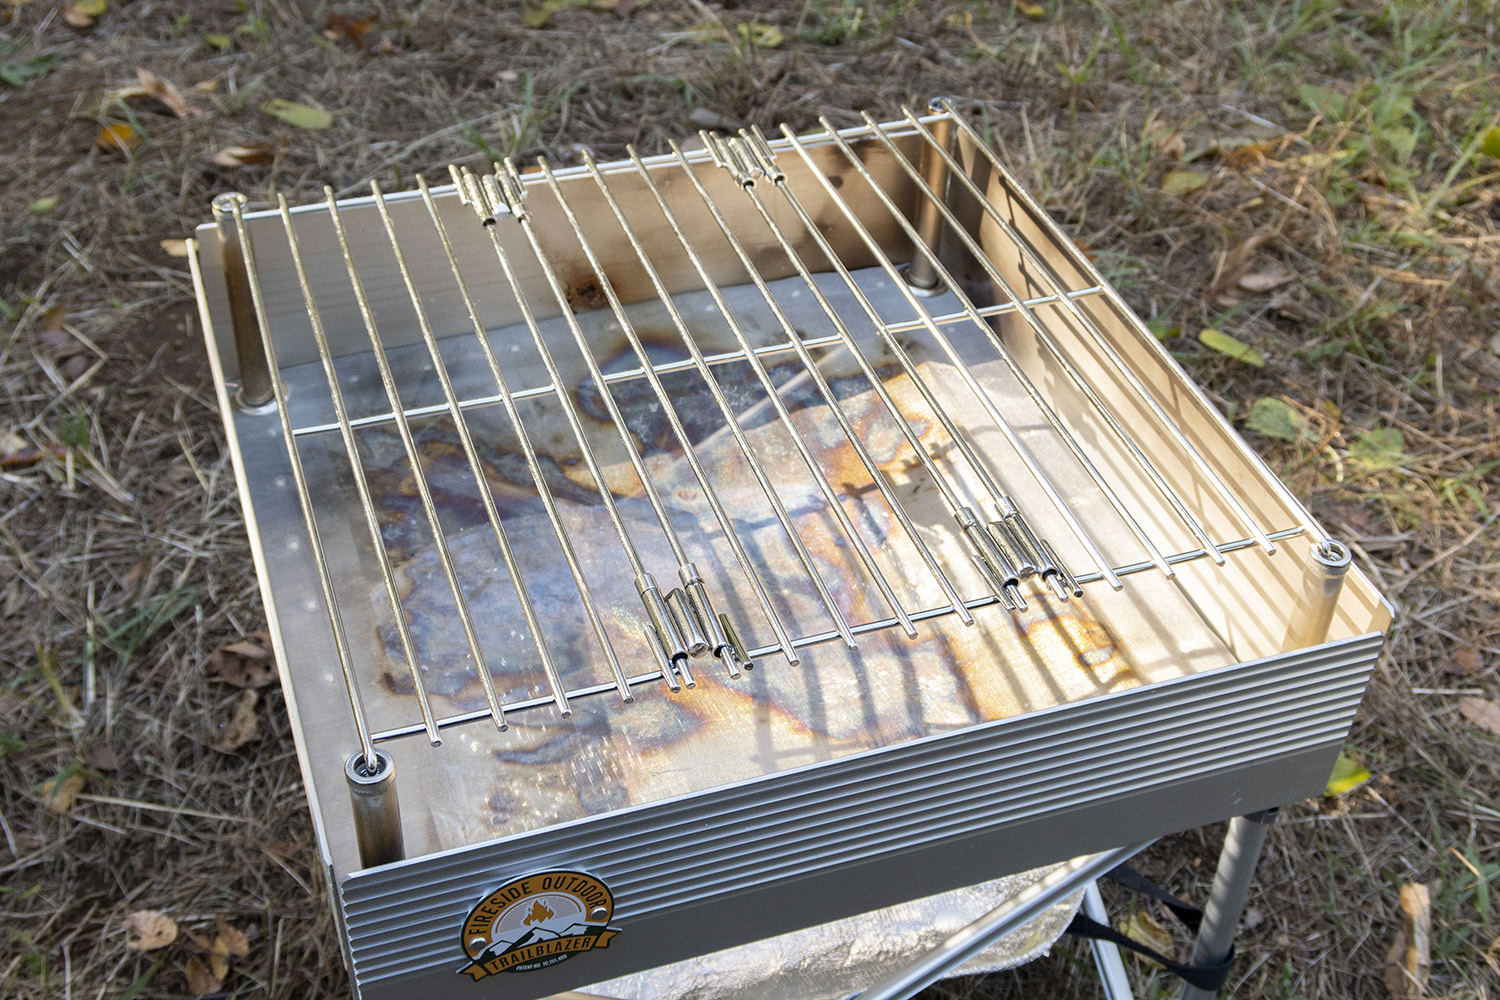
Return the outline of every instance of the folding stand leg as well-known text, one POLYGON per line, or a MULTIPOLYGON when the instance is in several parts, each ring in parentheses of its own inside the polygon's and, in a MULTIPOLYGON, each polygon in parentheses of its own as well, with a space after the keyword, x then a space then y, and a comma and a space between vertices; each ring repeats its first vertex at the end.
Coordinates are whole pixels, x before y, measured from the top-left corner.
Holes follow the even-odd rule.
POLYGON ((858 1000, 904 1000, 960 966, 995 941, 1027 923, 1048 908, 1143 850, 1148 844, 1073 859, 957 932, 931 950, 858 995, 858 1000))
MULTIPOLYGON (((1204 917, 1192 956, 1192 965, 1208 965, 1222 962, 1231 952, 1234 936, 1247 902, 1252 877, 1267 834, 1278 810, 1273 808, 1231 820, 1219 860, 1211 892, 1205 908, 1204 917)), ((1181 1000, 1212 1000, 1215 994, 1192 986, 1184 986, 1181 1000)))
MULTIPOLYGON (((1133 994, 1119 949, 1112 941, 1094 939, 1089 942, 1091 951, 1107 1000, 1132 1000, 1133 994)), ((1086 916, 1102 924, 1109 925, 1110 921, 1096 882, 1086 887, 1082 908, 1086 916)))

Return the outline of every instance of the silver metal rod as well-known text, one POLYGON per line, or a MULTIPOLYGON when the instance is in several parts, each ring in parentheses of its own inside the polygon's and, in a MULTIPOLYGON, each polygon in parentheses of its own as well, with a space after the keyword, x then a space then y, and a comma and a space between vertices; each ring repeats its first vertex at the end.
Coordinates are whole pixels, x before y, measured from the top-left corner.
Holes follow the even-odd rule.
MULTIPOLYGON (((748 361, 742 350, 705 354, 704 361, 711 366, 748 361)), ((614 384, 645 378, 642 368, 632 367, 605 373, 605 383, 614 384)), ((764 345, 752 348, 751 353, 758 358, 794 353, 796 348, 790 342, 764 345)), ((517 401, 554 394, 551 383, 511 390, 512 398, 517 401)), ((500 395, 485 395, 459 399, 459 407, 465 410, 501 404, 500 395)), ((389 423, 395 418, 389 411, 350 419, 355 429, 389 423)), ((404 413, 410 419, 444 413, 447 408, 445 403, 406 407, 404 413)), ((654 363, 654 369, 660 376, 696 367, 691 359, 654 363)), ((335 423, 307 424, 293 430, 298 437, 338 430, 335 423)), ((837 334, 800 341, 808 349, 842 344, 842 339, 837 334)), ((968 313, 952 313, 932 317, 941 326, 969 320, 968 313)), ((979 308, 979 313, 988 316, 1016 310, 1014 302, 979 308)), ((889 324, 888 328, 893 334, 921 328, 921 321, 915 320, 889 324)), ((1067 292, 1067 297, 1077 299, 1101 293, 1096 287, 1067 292)), ((1043 305, 1057 300, 1058 296, 1046 295, 1026 299, 1028 305, 1043 305)))
MULTIPOLYGON (((329 622, 359 741, 361 754, 367 759, 374 759, 375 748, 353 666, 353 660, 324 550, 298 448, 292 432, 284 385, 279 373, 274 344, 259 282, 255 257, 244 229, 241 204, 235 202, 230 210, 237 235, 241 242, 252 305, 264 352, 272 371, 271 383, 279 422, 320 588, 329 622)), ((191 254, 189 258, 195 282, 202 284, 196 256, 191 254)))
MULTIPOLYGON (((800 337, 742 244, 697 175, 692 165, 674 141, 671 147, 685 173, 754 284, 788 338, 787 347, 794 351, 877 489, 943 592, 966 625, 974 623, 962 599, 926 544, 873 457, 844 412, 835 393, 810 353, 810 347, 822 343, 845 343, 841 336, 806 342, 800 337)), ((790 413, 760 359, 765 352, 752 349, 744 332, 684 235, 678 230, 678 234, 741 348, 741 357, 751 365, 778 414, 801 450, 806 441, 795 430, 790 413)), ((833 491, 815 457, 808 453, 802 456, 824 488, 833 491)), ((829 502, 836 509, 842 510, 835 493, 829 502)), ((675 218, 669 217, 677 230, 675 218)), ((896 417, 904 425, 904 418, 896 417)))
MULTIPOLYGON (((663 215, 730 328, 799 455, 865 569, 909 636, 917 634, 899 600, 849 517, 821 466, 813 456, 807 443, 796 427, 777 390, 691 242, 633 147, 627 147, 628 154, 663 215)), ((675 322, 704 380, 709 383, 725 417, 736 429, 737 437, 743 438, 743 432, 713 375, 704 356, 682 322, 675 306, 669 306, 675 322)), ((663 301, 669 301, 654 268, 642 257, 663 301)))
MULTIPOLYGON (((1133 994, 1119 948, 1113 942, 1094 939, 1089 941, 1090 949, 1107 1000, 1133 1000, 1133 994)), ((1085 889, 1081 908, 1088 917, 1105 926, 1112 926, 1096 881, 1090 883, 1085 889)))
MULTIPOLYGON (((469 204, 482 219, 498 262, 550 380, 552 390, 562 409, 612 525, 638 581, 651 578, 630 535, 583 426, 572 397, 563 387, 562 377, 496 229, 494 213, 505 196, 499 190, 484 192, 474 174, 449 167, 464 204, 469 204), (486 209, 492 200, 496 209, 486 209)), ((668 632, 658 630, 657 616, 647 591, 638 587, 652 625, 646 631, 648 648, 654 653, 662 669, 660 675, 674 692, 678 689, 668 632)), ((537 238, 528 221, 517 190, 511 213, 521 224, 534 253, 541 254, 537 238)), ((553 273, 543 268, 563 311, 572 317, 553 273)), ((670 544, 676 540, 671 525, 657 518, 670 544)), ((495 178, 489 177, 490 185, 496 185, 495 178)), ((625 444, 631 446, 627 433, 625 444)))
MULTIPOLYGON (((495 690, 476 624, 470 611, 422 464, 421 458, 407 420, 402 416, 399 390, 379 333, 374 314, 355 264, 333 188, 325 186, 325 199, 339 243, 358 308, 386 394, 397 417, 395 425, 409 464, 444 576, 454 603, 470 654, 497 727, 503 731, 506 727, 503 707, 495 690)), ((543 663, 550 668, 548 679, 561 715, 569 714, 562 683, 548 657, 543 663)), ((286 224, 290 230, 290 216, 283 197, 281 202, 286 224)), ((331 356, 327 363, 332 370, 331 356)))
POLYGON ((376 749, 369 758, 361 754, 351 755, 345 763, 346 781, 350 794, 356 840, 361 868, 368 868, 405 859, 404 838, 397 792, 395 762, 386 750, 376 749), (368 762, 375 761, 372 768, 368 762))
POLYGON ((583 427, 575 403, 563 385, 562 378, 512 265, 492 223, 485 227, 490 236, 497 259, 550 380, 549 390, 560 404, 614 530, 634 573, 638 575, 646 571, 638 550, 625 525, 612 492, 604 476, 596 455, 583 427))
MULTIPOLYGON (((1273 808, 1259 813, 1234 818, 1230 821, 1191 960, 1193 965, 1215 965, 1224 961, 1232 949, 1233 939, 1246 905, 1256 865, 1267 835, 1276 817, 1277 810, 1273 808)), ((1181 996, 1183 1000, 1212 1000, 1216 993, 1185 984, 1181 996)))
POLYGON ((432 744, 439 745, 440 739, 396 583, 392 567, 357 446, 347 419, 347 410, 322 321, 308 278, 297 235, 283 196, 279 203, 293 261, 341 435, 369 535, 381 574, 394 622, 425 726, 432 744))
MULTIPOLYGON (((457 397, 419 292, 401 247, 394 223, 378 183, 371 181, 371 192, 385 228, 401 275, 414 309, 423 338, 441 386, 493 532, 549 685, 563 713, 567 714, 564 686, 546 639, 530 593, 521 574, 520 566, 500 518, 488 480, 468 426, 457 406, 457 397)), ((487 666, 479 665, 481 681, 489 682, 487 666)), ((628 690, 621 673, 617 679, 623 693, 628 690)), ((425 478, 419 474, 419 484, 425 485, 425 478)), ((486 683, 487 696, 492 688, 486 683)), ((430 493, 423 488, 424 499, 430 493)), ((393 399, 393 407, 401 405, 393 399)))
MULTIPOLYGON (((970 390, 1002 432, 1030 474, 1114 589, 1119 589, 1119 581, 1110 575, 1108 560, 1016 432, 1001 413, 990 394, 978 382, 972 371, 917 296, 910 291, 893 263, 839 193, 818 170, 814 174, 892 279, 970 390)), ((1046 400, 1010 355, 1002 350, 1001 357, 1035 405, 1138 536, 1153 558, 1160 555, 1150 540, 1046 400)), ((911 235, 910 226, 843 139, 825 121, 824 126, 891 214, 911 235)), ((959 290, 940 262, 932 260, 940 278, 958 295, 959 290)), ((795 135, 784 129, 794 149, 809 163, 808 153, 795 135)), ((1164 572, 1171 574, 1170 567, 1161 562, 1164 572)), ((888 343, 896 341, 887 334, 888 343)), ((925 249, 918 244, 918 254, 925 249)))
MULTIPOLYGON (((953 487, 947 483, 854 339, 820 289, 755 191, 755 172, 769 177, 867 314, 936 419, 946 431, 988 492, 997 498, 1004 494, 931 391, 898 341, 883 332, 881 318, 794 193, 790 190, 763 137, 758 132, 744 134, 744 141, 755 143, 755 151, 748 150, 740 143, 730 143, 705 135, 705 141, 719 163, 729 166, 796 267, 816 299, 845 341, 851 354, 933 478, 962 529, 966 521, 975 519, 972 509, 961 501, 953 487), (760 161, 752 168, 745 167, 746 162, 757 155, 760 161)), ((996 567, 988 566, 992 554, 987 546, 973 551, 980 562, 981 576, 1009 606, 1021 599, 1019 590, 1005 590, 1002 573, 996 567)), ((965 531, 972 544, 985 545, 985 539, 965 531)), ((904 280, 897 274, 896 282, 905 289, 904 280)))
MULTIPOLYGON (((1094 286, 1098 287, 1136 339, 1170 369, 1178 367, 1165 346, 1142 325, 1118 291, 1107 283, 1098 269, 1061 230, 987 144, 979 134, 954 108, 949 101, 941 104, 963 133, 968 136, 1006 185, 1009 194, 1016 199, 1068 258, 1070 263, 1094 286)), ((1321 547, 1331 539, 1321 526, 1307 514, 1307 510, 1240 435, 1230 434, 1226 438, 1240 456, 1265 473, 1264 479, 1288 508, 1297 514, 1303 527, 1321 547)), ((1196 402, 1211 412, 1215 407, 1200 387, 1192 379, 1184 379, 1183 384, 1196 402)))
MULTIPOLYGON (((1113 412, 1030 308, 1021 308, 1020 314, 1044 348, 1054 357, 1074 386, 1083 394, 1172 509, 1221 566, 1223 557, 1213 549, 1210 536, 1113 412)), ((924 204, 941 217, 1007 298, 1016 303, 1021 297, 949 208, 942 193, 929 186, 904 155, 877 126, 875 134, 900 166, 916 183, 924 204)), ((1098 344, 1104 349, 1142 397, 1147 401, 1172 437, 1196 460, 1224 494, 1237 502, 1139 380, 1108 343, 1101 333, 1069 299, 1066 304, 1088 327, 1098 344)), ((980 199, 1031 266, 1045 275, 1044 265, 1028 244, 986 199, 980 199)), ((981 327, 998 350, 1002 343, 961 287, 954 289, 975 324, 981 327)), ((956 166, 944 144, 935 135, 926 150, 956 166)), ((977 197, 978 189, 960 168, 957 172, 977 197)), ((1259 538, 1264 534, 1252 518, 1246 525, 1259 538)), ((937 269, 935 254, 930 262, 937 269)), ((874 125, 873 119, 865 116, 868 124, 874 125)))
MULTIPOLYGON (((909 353, 885 328, 883 319, 791 187, 779 167, 774 166, 773 156, 763 135, 755 131, 744 134, 745 140, 753 142, 762 152, 770 178, 867 316, 877 335, 892 354, 929 409, 948 435, 987 493, 996 500, 1006 493, 923 377, 909 353)), ((879 245, 862 225, 847 204, 836 194, 837 188, 814 166, 813 171, 824 183, 838 206, 862 238, 881 257, 879 245)), ((904 295, 911 296, 909 288, 897 269, 893 265, 889 271, 904 295)), ((789 130, 784 131, 792 137, 794 146, 811 167, 812 161, 789 130)), ((926 315, 919 309, 914 309, 919 316, 926 315)))
MULTIPOLYGON (((776 222, 769 208, 756 190, 755 179, 742 173, 736 175, 740 185, 804 283, 836 330, 841 341, 902 433, 912 451, 931 479, 951 511, 955 513, 967 505, 928 453, 926 448, 890 394, 883 381, 860 349, 838 312, 828 300, 787 235, 776 222)), ((704 133, 705 142, 717 141, 717 137, 704 133)), ((816 236, 821 237, 814 224, 811 229, 816 236)), ((813 361, 809 370, 816 368, 813 361)))
MULTIPOLYGON (((666 311, 738 447, 821 600, 851 649, 857 647, 843 614, 794 525, 775 486, 753 448, 730 403, 705 361, 700 348, 620 205, 588 151, 583 152, 584 161, 653 286, 656 295, 666 311)), ((693 445, 681 423, 671 397, 651 365, 644 348, 580 230, 577 237, 606 288, 607 297, 653 389, 695 475, 705 488, 705 495, 717 518, 722 508, 716 492, 697 459, 693 445)), ((891 603, 897 618, 905 620, 905 612, 890 594, 891 603)), ((726 512, 720 526, 731 535, 734 527, 726 512)), ((547 172, 556 197, 563 202, 563 194, 547 172)), ((571 222, 577 222, 569 206, 563 204, 571 222)), ((904 626, 913 637, 916 631, 907 619, 904 626)))
MULTIPOLYGON (((774 644, 750 650, 742 646, 730 628, 726 628, 732 643, 741 650, 741 661, 748 665, 759 657, 780 652, 780 647, 774 644)), ((472 711, 438 719, 439 729, 466 725, 489 717, 487 711, 472 711)), ((374 733, 373 738, 377 744, 422 733, 421 725, 408 725, 374 733)), ((899 627, 894 617, 851 625, 856 635, 865 635, 899 627)), ((949 605, 942 605, 912 612, 910 616, 916 624, 956 614, 949 605)), ((615 691, 614 684, 595 684, 569 690, 568 695, 572 701, 615 691)), ((549 707, 554 703, 549 696, 511 702, 507 707, 508 714, 514 716, 518 711, 549 707)), ((799 648, 807 648, 842 639, 835 631, 800 636, 794 641, 799 648)), ((1155 571, 1155 563, 1145 561, 1113 567, 1120 577, 1155 571)), ((1217 547, 1226 554, 1258 547, 1258 541, 1252 538, 1244 538, 1229 542, 1220 542, 1217 547)), ((972 612, 1003 604, 998 596, 986 595, 964 601, 965 607, 972 612)), ((1201 548, 1170 554, 1167 558, 1174 566, 1208 557, 1201 548)), ((631 687, 663 680, 660 669, 647 672, 628 676, 631 687)), ((1305 528, 1297 527, 1269 532, 1272 540, 1278 542, 1305 534, 1305 528)), ((1092 583, 1104 579, 1100 573, 1081 575, 1081 582, 1092 583)))
POLYGON ((1076 858, 1062 864, 994 909, 960 930, 907 966, 892 973, 858 995, 858 1000, 905 1000, 937 980, 948 975, 1005 935, 1025 925, 1049 908, 1146 848, 1147 844, 1076 858))
MULTIPOLYGON (((516 433, 523 456, 553 532, 558 541, 591 627, 603 651, 623 701, 630 704, 634 699, 573 545, 572 539, 563 522, 535 449, 520 415, 463 275, 455 252, 424 177, 420 174, 416 177, 419 189, 443 248, 478 342, 498 391, 499 399, 516 433)), ((491 506, 493 502, 487 479, 476 465, 475 473, 491 506)), ((443 362, 434 354, 434 363, 438 371, 445 372, 443 362)), ((461 416, 455 416, 456 422, 463 423, 461 416)))
POLYGON ((1335 540, 1327 539, 1324 543, 1311 545, 1310 560, 1304 568, 1302 601, 1292 610, 1290 624, 1282 645, 1285 651, 1299 650, 1326 643, 1345 577, 1352 562, 1352 554, 1348 547, 1335 540))
MULTIPOLYGON (((618 431, 629 458, 667 534, 680 565, 690 561, 671 523, 658 489, 647 469, 625 419, 611 393, 585 336, 574 315, 557 275, 528 215, 522 215, 519 219, 582 357, 598 387, 601 399, 618 431)), ((767 591, 718 499, 716 492, 699 465, 690 444, 684 444, 684 454, 699 482, 743 574, 750 585, 789 663, 795 665, 798 661, 791 639, 767 591)), ((649 369, 650 361, 628 321, 609 281, 557 186, 549 166, 539 160, 544 175, 599 280, 623 329, 631 340, 643 367, 649 369)), ((682 442, 687 440, 673 409, 666 405, 665 413, 682 442)), ((516 187, 520 187, 519 173, 508 159, 504 166, 516 187)), ((848 624, 835 614, 835 625, 842 625, 841 634, 847 633, 848 624)), ((845 642, 854 642, 851 633, 845 642)))
MULTIPOLYGON (((906 271, 906 278, 909 284, 930 294, 939 289, 941 282, 931 262, 938 259, 943 228, 943 220, 934 204, 919 199, 916 214, 916 229, 920 246, 926 253, 914 246, 913 258, 906 271)), ((942 195, 946 190, 951 163, 932 149, 924 149, 921 174, 924 185, 942 195)), ((951 121, 936 122, 934 144, 944 151, 952 140, 953 129, 951 121)))
POLYGON ((218 234, 218 245, 228 301, 230 324, 240 376, 240 386, 233 402, 249 411, 258 411, 274 400, 275 392, 272 384, 271 365, 257 331, 256 311, 247 264, 248 233, 236 233, 247 198, 239 192, 228 192, 216 196, 211 203, 218 234))

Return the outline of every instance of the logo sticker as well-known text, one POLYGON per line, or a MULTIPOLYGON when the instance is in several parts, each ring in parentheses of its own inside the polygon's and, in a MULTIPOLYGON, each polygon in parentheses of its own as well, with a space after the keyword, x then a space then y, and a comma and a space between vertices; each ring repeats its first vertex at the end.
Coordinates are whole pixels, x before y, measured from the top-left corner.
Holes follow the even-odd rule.
POLYGON ((563 870, 533 874, 506 883, 479 902, 464 920, 461 943, 471 962, 456 971, 477 981, 500 972, 526 972, 548 967, 581 953, 605 947, 620 930, 607 926, 613 914, 613 896, 602 881, 584 873, 563 870))

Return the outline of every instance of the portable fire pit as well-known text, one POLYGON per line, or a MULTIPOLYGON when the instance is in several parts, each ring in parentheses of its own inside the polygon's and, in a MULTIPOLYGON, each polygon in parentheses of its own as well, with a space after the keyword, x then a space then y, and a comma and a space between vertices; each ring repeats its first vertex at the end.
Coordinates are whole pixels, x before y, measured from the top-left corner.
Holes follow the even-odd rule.
POLYGON ((706 148, 605 164, 454 172, 441 186, 252 212, 240 195, 220 196, 190 255, 219 398, 329 885, 360 997, 541 996, 1304 797, 1322 788, 1380 650, 1390 613, 1369 582, 1239 437, 959 114, 947 109, 842 131, 704 138, 706 148))

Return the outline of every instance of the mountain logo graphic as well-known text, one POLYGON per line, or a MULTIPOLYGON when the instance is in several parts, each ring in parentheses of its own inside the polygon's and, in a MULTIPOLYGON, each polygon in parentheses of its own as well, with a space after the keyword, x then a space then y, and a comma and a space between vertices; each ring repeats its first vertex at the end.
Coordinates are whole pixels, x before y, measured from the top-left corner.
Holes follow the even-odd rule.
POLYGON ((528 875, 507 882, 478 902, 467 915, 461 931, 461 946, 470 961, 456 971, 477 981, 500 972, 520 973, 544 968, 591 950, 605 947, 620 930, 608 926, 614 910, 613 895, 601 880, 584 872, 553 870, 528 875))

